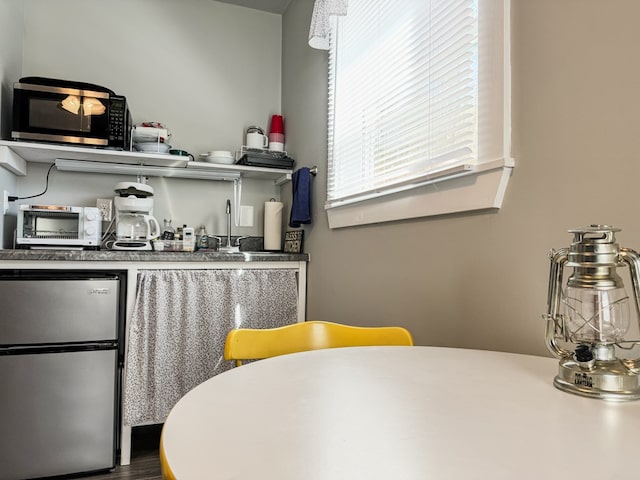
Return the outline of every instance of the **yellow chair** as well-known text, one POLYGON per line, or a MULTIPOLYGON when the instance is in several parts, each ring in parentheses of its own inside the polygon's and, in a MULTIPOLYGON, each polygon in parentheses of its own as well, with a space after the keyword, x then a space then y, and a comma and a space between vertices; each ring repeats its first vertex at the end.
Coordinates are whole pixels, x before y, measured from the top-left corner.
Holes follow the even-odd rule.
POLYGON ((236 366, 240 366, 242 360, 262 359, 292 353, 311 350, 341 347, 359 346, 390 345, 413 346, 413 340, 409 331, 404 328, 392 326, 386 327, 358 327, 322 321, 308 321, 270 329, 232 329, 226 337, 224 356, 225 360, 236 360, 236 366))

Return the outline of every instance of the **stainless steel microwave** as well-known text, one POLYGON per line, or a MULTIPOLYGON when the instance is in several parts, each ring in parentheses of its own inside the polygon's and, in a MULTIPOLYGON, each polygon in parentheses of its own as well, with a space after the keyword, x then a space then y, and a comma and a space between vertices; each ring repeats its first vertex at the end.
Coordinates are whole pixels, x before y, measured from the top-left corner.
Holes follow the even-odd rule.
POLYGON ((53 205, 30 205, 24 204, 19 207, 17 222, 16 243, 17 248, 59 248, 98 249, 101 243, 102 223, 99 209, 95 207, 61 206, 53 205))
POLYGON ((13 97, 12 138, 18 140, 37 141, 85 145, 128 150, 131 132, 131 117, 126 98, 98 85, 39 77, 24 77, 14 84, 13 97))

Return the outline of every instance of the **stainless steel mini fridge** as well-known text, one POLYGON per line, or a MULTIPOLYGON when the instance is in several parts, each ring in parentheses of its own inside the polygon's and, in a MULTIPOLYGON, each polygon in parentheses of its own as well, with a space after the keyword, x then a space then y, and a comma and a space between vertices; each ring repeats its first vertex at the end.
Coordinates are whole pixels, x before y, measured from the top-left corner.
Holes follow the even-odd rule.
POLYGON ((116 272, 0 270, 0 420, 0 479, 13 480, 62 475, 111 469, 115 466, 117 449, 121 353, 119 340, 123 322, 123 283, 127 277, 116 272))

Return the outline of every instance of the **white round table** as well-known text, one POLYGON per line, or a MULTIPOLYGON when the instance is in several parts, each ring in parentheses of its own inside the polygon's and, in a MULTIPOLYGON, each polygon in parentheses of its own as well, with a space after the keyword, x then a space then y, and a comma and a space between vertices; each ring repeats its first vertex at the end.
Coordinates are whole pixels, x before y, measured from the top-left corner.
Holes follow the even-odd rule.
POLYGON ((548 358, 484 351, 431 347, 360 347, 323 350, 288 355, 247 364, 209 379, 185 395, 172 410, 164 425, 163 438, 166 460, 178 480, 226 479, 243 480, 331 480, 519 479, 640 479, 640 402, 615 403, 572 395, 552 387, 558 361, 548 358))

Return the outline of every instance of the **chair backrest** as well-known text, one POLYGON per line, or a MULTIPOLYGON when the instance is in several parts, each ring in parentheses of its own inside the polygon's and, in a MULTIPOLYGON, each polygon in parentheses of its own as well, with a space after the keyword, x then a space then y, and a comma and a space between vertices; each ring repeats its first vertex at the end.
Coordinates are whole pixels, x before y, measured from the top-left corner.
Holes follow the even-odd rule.
POLYGON ((241 365, 241 360, 262 359, 292 353, 311 350, 341 347, 385 345, 413 346, 413 340, 409 331, 404 328, 395 326, 383 327, 358 327, 322 321, 307 321, 270 329, 233 329, 228 333, 225 344, 224 354, 225 360, 235 360, 237 365, 241 365))

